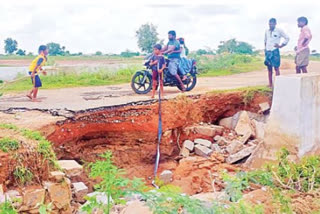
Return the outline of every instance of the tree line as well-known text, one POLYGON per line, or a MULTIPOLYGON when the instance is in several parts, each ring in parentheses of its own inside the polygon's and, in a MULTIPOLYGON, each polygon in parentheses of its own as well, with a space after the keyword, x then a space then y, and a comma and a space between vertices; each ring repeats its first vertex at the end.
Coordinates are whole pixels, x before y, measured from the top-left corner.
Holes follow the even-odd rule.
MULTIPOLYGON (((216 51, 208 47, 204 49, 199 49, 193 53, 198 55, 211 54, 231 53, 242 54, 255 54, 255 48, 248 43, 235 40, 237 39, 232 39, 225 41, 221 41, 216 51)), ((148 23, 140 26, 140 28, 136 31, 136 35, 138 46, 143 54, 147 54, 152 53, 153 46, 158 43, 163 44, 165 40, 161 40, 157 31, 157 26, 148 23)), ((66 50, 66 47, 54 42, 51 42, 47 44, 49 55, 54 56, 58 55, 65 56, 79 56, 84 54, 82 52, 76 53, 70 53, 70 51, 66 50)), ((10 55, 13 54, 24 56, 27 55, 26 50, 18 49, 18 42, 12 38, 8 38, 3 42, 5 43, 4 50, 5 48, 5 53, 10 55)), ((126 50, 122 52, 121 51, 120 56, 125 57, 130 57, 142 55, 140 52, 133 52, 129 50, 126 50)), ((99 56, 103 55, 102 51, 98 51, 93 55, 99 56)), ((32 53, 28 53, 28 55, 32 55, 32 53)))

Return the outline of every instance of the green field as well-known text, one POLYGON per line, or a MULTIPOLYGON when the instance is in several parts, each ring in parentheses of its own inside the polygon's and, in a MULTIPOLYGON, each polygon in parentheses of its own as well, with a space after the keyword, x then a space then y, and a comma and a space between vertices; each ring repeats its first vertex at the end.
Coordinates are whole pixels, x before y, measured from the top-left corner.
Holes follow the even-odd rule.
MULTIPOLYGON (((58 71, 53 72, 46 76, 40 75, 43 83, 43 89, 48 89, 74 87, 110 85, 124 83, 129 83, 133 74, 144 67, 142 65, 143 59, 139 58, 129 58, 105 56, 55 56, 49 58, 49 64, 53 65, 58 61, 66 60, 87 61, 93 61, 97 62, 97 67, 94 72, 93 70, 85 67, 79 68, 58 68, 58 71), (101 66, 99 68, 99 63, 104 62, 105 59, 109 62, 114 62, 115 65, 119 65, 133 63, 123 68, 118 68, 112 69, 101 66)), ((258 70, 263 68, 262 58, 256 56, 233 54, 229 54, 227 55, 219 55, 211 57, 195 57, 198 62, 197 66, 198 66, 200 77, 207 77, 228 75, 258 70)), ((14 92, 28 90, 31 86, 30 79, 28 77, 10 84, 6 84, 1 91, 4 92, 14 92)), ((20 57, 16 56, 0 56, 0 63, 2 59, 33 59, 33 57, 27 56, 20 57)), ((16 78, 20 78, 23 76, 19 76, 16 78)))

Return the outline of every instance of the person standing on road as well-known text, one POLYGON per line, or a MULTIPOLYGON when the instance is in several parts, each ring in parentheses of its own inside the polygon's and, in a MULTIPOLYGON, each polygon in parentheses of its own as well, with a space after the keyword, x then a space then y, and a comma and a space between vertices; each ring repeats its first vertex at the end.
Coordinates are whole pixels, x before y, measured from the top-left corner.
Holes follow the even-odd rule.
POLYGON ((307 73, 307 67, 309 63, 310 50, 308 46, 312 38, 312 35, 310 30, 308 26, 308 19, 305 17, 301 17, 297 19, 298 25, 298 27, 301 28, 301 32, 299 37, 297 46, 295 47, 296 55, 295 59, 296 69, 296 74, 300 74, 302 69, 302 73, 307 73))
POLYGON ((162 49, 162 53, 165 54, 167 54, 170 61, 168 67, 168 69, 171 75, 175 77, 180 85, 180 86, 183 92, 184 91, 186 90, 180 77, 178 74, 179 65, 181 49, 180 48, 180 44, 178 40, 176 38, 176 32, 174 31, 169 31, 168 33, 168 37, 169 41, 167 45, 162 49))
POLYGON ((280 53, 279 49, 287 45, 289 41, 289 37, 288 36, 282 29, 278 28, 276 28, 277 22, 275 18, 271 18, 269 21, 269 28, 265 33, 265 64, 268 68, 269 86, 271 89, 273 86, 272 78, 273 76, 273 67, 277 76, 281 75, 280 74, 280 64, 281 62, 280 57, 280 53), (285 40, 280 44, 282 38, 285 40))

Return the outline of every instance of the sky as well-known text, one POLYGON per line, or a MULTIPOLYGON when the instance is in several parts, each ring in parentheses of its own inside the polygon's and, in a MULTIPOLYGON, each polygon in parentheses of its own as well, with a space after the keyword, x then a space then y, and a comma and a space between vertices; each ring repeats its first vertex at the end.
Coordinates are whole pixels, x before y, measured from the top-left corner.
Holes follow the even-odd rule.
POLYGON ((278 20, 278 27, 283 29, 290 36, 290 41, 283 51, 292 51, 297 41, 300 31, 297 26, 296 20, 300 16, 306 16, 309 20, 309 26, 313 34, 313 39, 310 44, 311 49, 320 50, 320 1, 316 0, 267 0, 263 1, 241 0, 165 0, 158 1, 142 0, 62 0, 48 1, 30 0, 26 1, 20 0, 0 0, 0 53, 4 53, 4 40, 9 37, 18 41, 18 48, 35 53, 39 45, 51 42, 58 42, 71 52, 94 53, 99 50, 105 53, 119 53, 127 49, 134 51, 139 50, 135 33, 142 24, 151 23, 157 26, 157 30, 161 39, 167 40, 167 31, 176 30, 178 37, 184 37, 188 48, 192 50, 207 48, 216 49, 220 42, 233 38, 242 41, 248 42, 258 49, 264 49, 264 34, 268 26, 268 21, 272 16, 278 20))

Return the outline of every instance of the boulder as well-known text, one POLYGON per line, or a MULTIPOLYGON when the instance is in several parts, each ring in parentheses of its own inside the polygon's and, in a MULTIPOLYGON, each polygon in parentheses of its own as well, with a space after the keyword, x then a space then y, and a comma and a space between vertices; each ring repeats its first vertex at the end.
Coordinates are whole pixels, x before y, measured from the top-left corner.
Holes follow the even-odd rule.
POLYGON ((44 182, 44 186, 47 190, 49 194, 50 199, 55 208, 60 209, 58 210, 62 209, 65 210, 69 208, 72 197, 70 185, 67 182, 63 181, 65 182, 58 183, 48 182, 44 182))
POLYGON ((82 182, 77 182, 72 184, 74 192, 75 200, 78 202, 83 202, 85 201, 84 197, 88 194, 88 187, 82 182))
POLYGON ((253 151, 255 150, 256 146, 252 146, 248 147, 242 150, 237 153, 230 155, 226 160, 227 163, 232 164, 246 157, 247 157, 252 154, 253 151))
POLYGON ((172 181, 172 177, 173 175, 172 171, 168 170, 165 170, 160 174, 159 179, 165 183, 166 184, 170 183, 172 181))
POLYGON ((196 139, 194 140, 195 144, 198 144, 204 146, 208 148, 210 148, 212 144, 209 140, 200 139, 196 139))
POLYGON ((192 152, 194 148, 194 142, 193 142, 189 140, 185 140, 183 144, 183 148, 185 148, 192 152))
MULTIPOLYGON (((22 205, 19 210, 19 212, 27 211, 30 210, 38 208, 41 205, 39 204, 43 204, 45 199, 45 189, 44 189, 40 187, 36 188, 32 187, 33 188, 28 188, 23 191, 23 200, 22 205)), ((13 200, 12 198, 11 200, 13 200)))
POLYGON ((240 114, 238 122, 235 128, 236 133, 239 135, 245 135, 249 133, 251 137, 252 136, 255 136, 255 131, 252 123, 249 117, 247 112, 246 111, 242 111, 240 114))
POLYGON ((83 167, 74 160, 59 160, 58 162, 59 166, 63 169, 68 177, 72 177, 80 175, 83 171, 83 167))
POLYGON ((212 150, 204 146, 200 145, 196 145, 195 148, 195 154, 196 154, 203 157, 209 157, 213 152, 212 150))
POLYGON ((236 140, 233 140, 230 145, 227 146, 226 149, 227 152, 232 155, 233 154, 237 153, 238 152, 243 148, 243 144, 240 142, 236 140))

